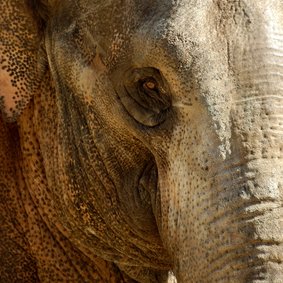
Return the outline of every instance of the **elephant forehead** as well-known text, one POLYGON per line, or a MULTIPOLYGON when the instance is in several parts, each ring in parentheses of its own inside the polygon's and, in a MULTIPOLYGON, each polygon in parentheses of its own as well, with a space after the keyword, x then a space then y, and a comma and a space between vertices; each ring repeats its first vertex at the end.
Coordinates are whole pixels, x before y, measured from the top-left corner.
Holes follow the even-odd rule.
MULTIPOLYGON (((142 67, 153 66, 161 71, 169 82, 172 93, 173 104, 180 113, 179 117, 185 117, 186 111, 194 112, 187 107, 183 107, 195 93, 212 118, 213 125, 219 137, 221 150, 223 157, 230 151, 229 140, 231 136, 231 126, 230 115, 232 104, 246 94, 251 94, 244 85, 248 83, 253 92, 256 87, 256 78, 252 76, 248 77, 243 74, 242 70, 249 67, 250 73, 258 67, 257 61, 264 59, 264 54, 259 54, 259 58, 253 57, 254 51, 259 45, 263 48, 273 48, 276 43, 275 35, 279 31, 282 20, 282 4, 278 1, 216 1, 184 0, 182 1, 143 1, 139 3, 132 1, 108 1, 101 3, 90 1, 79 1, 79 6, 68 4, 72 12, 67 17, 62 8, 61 15, 72 35, 76 24, 88 31, 81 33, 88 45, 90 37, 94 42, 90 49, 98 44, 105 53, 107 69, 121 69, 124 63, 127 67, 131 65, 142 67)), ((188 121, 184 118, 183 122, 188 121)))
POLYGON ((61 9, 58 9, 57 16, 58 20, 56 24, 56 29, 52 29, 52 33, 59 31, 65 32, 69 30, 73 30, 75 25, 81 25, 83 29, 88 29, 90 34, 95 37, 95 41, 100 41, 109 52, 115 53, 112 57, 119 56, 116 49, 128 47, 131 44, 132 38, 142 30, 142 40, 150 40, 154 41, 162 39, 169 42, 170 46, 178 43, 183 45, 184 56, 188 56, 192 44, 205 49, 205 52, 210 51, 219 46, 223 47, 223 42, 219 42, 219 37, 225 38, 226 37, 232 38, 249 32, 250 27, 260 29, 257 27, 265 25, 273 26, 278 23, 282 23, 282 5, 279 0, 269 1, 229 1, 210 0, 202 1, 198 0, 166 1, 140 1, 139 3, 135 1, 111 1, 97 2, 82 0, 75 5, 70 1, 64 1, 60 3, 61 9), (214 46, 209 45, 210 41, 214 46))

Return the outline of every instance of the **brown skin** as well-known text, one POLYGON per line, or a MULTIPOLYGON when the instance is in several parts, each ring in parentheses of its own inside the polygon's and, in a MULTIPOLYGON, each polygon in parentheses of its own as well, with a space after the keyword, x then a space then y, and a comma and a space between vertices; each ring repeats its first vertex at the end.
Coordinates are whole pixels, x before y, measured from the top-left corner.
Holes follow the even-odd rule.
POLYGON ((0 242, 4 282, 12 282, 16 273, 18 282, 132 282, 165 282, 168 270, 173 270, 179 282, 283 282, 283 183, 282 92, 281 65, 283 25, 283 6, 280 0, 240 1, 219 0, 209 1, 198 0, 173 2, 165 1, 63 1, 37 2, 37 7, 13 0, 9 6, 1 4, 5 17, 0 35, 5 39, 0 47, 2 69, 0 73, 3 117, 0 144, 1 161, 0 182, 3 193, 1 208, 3 235, 0 242), (13 13, 18 13, 20 20, 14 25, 13 13))

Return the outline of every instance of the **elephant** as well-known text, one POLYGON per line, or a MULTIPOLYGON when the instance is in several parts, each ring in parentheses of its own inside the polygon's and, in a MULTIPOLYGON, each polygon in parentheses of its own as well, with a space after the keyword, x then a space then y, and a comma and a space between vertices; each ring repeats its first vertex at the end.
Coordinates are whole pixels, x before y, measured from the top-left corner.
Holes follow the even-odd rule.
POLYGON ((187 283, 210 282, 283 282, 283 2, 279 0, 96 0, 1 0, 0 5, 0 110, 0 200, 1 221, 0 260, 1 282, 170 282, 187 283))

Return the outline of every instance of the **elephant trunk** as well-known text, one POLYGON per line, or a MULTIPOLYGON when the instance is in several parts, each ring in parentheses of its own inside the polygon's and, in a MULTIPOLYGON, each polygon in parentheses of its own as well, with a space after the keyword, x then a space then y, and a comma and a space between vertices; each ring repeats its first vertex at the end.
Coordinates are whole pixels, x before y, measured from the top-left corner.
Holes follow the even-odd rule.
MULTIPOLYGON (((190 187, 179 182, 180 186, 175 188, 175 196, 172 195, 167 215, 169 228, 166 232, 167 244, 174 259, 175 272, 179 282, 207 282, 208 278, 210 282, 279 282, 283 277, 283 220, 282 193, 283 189, 282 171, 282 164, 273 160, 262 160, 251 161, 245 165, 238 164, 237 166, 231 167, 209 181, 206 187, 199 187, 192 192, 190 187)), ((179 176, 175 174, 175 179, 182 180, 183 174, 179 176)))
MULTIPOLYGON (((165 175, 160 174, 160 185, 163 208, 162 213, 163 220, 162 235, 164 241, 174 259, 175 274, 179 282, 282 282, 283 278, 283 179, 282 110, 276 102, 277 96, 264 96, 259 95, 256 99, 246 99, 235 103, 230 112, 231 138, 230 154, 221 159, 217 154, 217 139, 210 139, 209 145, 203 144, 206 139, 201 135, 211 135, 211 127, 207 126, 199 132, 194 134, 196 150, 192 152, 188 147, 188 138, 182 137, 177 148, 170 150, 171 154, 169 168, 165 175), (179 151, 183 156, 177 156, 179 151)), ((178 134, 186 132, 184 127, 178 134)))

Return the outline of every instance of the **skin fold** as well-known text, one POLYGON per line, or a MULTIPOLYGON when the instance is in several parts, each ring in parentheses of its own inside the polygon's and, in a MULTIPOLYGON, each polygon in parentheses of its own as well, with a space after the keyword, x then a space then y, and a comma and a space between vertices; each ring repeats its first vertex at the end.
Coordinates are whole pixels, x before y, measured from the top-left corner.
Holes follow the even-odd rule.
POLYGON ((251 282, 256 283, 283 282, 283 33, 283 4, 281 0, 205 0, 153 1, 117 0, 95 1, 87 0, 37 1, 1 0, 0 5, 0 107, 2 111, 0 122, 0 268, 0 282, 169 282, 187 283, 208 282, 251 282))

